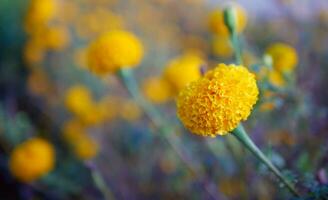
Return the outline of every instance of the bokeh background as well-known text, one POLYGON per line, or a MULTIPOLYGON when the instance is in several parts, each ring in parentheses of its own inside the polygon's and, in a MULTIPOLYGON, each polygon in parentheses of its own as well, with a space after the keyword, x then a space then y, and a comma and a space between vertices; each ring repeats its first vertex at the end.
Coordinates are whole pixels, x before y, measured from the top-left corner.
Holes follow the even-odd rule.
MULTIPOLYGON (((287 190, 251 155, 231 136, 205 138, 189 133, 181 124, 176 116, 175 93, 168 95, 162 77, 172 60, 187 56, 187 65, 199 67, 199 71, 213 68, 218 63, 234 63, 233 50, 228 38, 214 32, 209 25, 211 14, 234 2, 244 9, 245 28, 239 35, 244 65, 256 74, 261 91, 260 98, 245 126, 253 140, 265 153, 301 191, 302 197, 294 199, 327 199, 328 195, 328 138, 328 1, 324 0, 253 0, 229 1, 207 0, 8 0, 1 0, 0 5, 0 199, 257 199, 261 200, 280 199, 292 199, 287 190), (135 34, 144 45, 144 56, 141 63, 133 69, 141 92, 160 112, 167 125, 175 129, 171 136, 163 136, 129 94, 117 75, 98 76, 88 70, 87 53, 88 45, 101 34, 118 29, 123 29, 135 34), (268 57, 268 48, 275 43, 286 44, 297 53, 296 63, 288 73, 281 73, 272 68, 272 57, 268 57), (40 145, 37 140, 32 149, 17 166, 12 166, 13 152, 32 138, 43 138, 40 145), (28 171, 48 162, 53 163, 41 176, 27 176, 28 171), (92 107, 81 114, 79 108, 88 106, 88 102, 92 102, 92 107), (33 157, 33 152, 40 157, 33 157)), ((171 78, 178 81, 189 75, 187 68, 171 78)))

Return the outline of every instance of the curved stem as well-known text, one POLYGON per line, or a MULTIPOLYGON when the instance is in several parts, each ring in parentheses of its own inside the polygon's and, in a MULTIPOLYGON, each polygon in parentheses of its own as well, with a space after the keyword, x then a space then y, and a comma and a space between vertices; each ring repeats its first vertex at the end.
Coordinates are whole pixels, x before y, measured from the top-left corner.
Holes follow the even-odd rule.
MULTIPOLYGON (((144 111, 147 116, 153 123, 164 137, 172 148, 177 154, 180 158, 182 162, 186 165, 193 175, 199 179, 199 175, 197 174, 197 170, 193 167, 189 160, 184 156, 179 147, 179 143, 178 139, 174 134, 174 129, 166 124, 165 120, 162 119, 161 114, 158 110, 146 101, 140 94, 139 88, 137 83, 133 76, 131 69, 123 69, 125 68, 119 70, 118 74, 124 84, 132 97, 137 103, 144 111)), ((205 189, 213 199, 217 199, 218 194, 215 193, 207 183, 204 183, 204 187, 205 189)))
POLYGON ((272 171, 285 186, 296 196, 300 196, 292 183, 288 181, 288 180, 271 162, 262 152, 254 143, 248 135, 241 124, 237 127, 237 128, 232 131, 232 133, 248 150, 252 152, 254 156, 255 156, 272 171))

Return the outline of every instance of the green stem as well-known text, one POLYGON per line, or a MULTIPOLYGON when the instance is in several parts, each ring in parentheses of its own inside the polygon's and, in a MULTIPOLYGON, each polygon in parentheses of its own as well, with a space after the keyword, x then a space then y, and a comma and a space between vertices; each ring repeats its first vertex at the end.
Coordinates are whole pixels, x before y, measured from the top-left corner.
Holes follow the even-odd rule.
MULTIPOLYGON (((179 142, 177 137, 173 134, 174 132, 173 128, 165 124, 167 123, 162 119, 161 114, 158 110, 146 101, 140 94, 137 82, 134 78, 131 70, 123 68, 119 70, 118 74, 124 84, 132 97, 137 103, 144 111, 147 116, 153 123, 157 128, 180 158, 183 163, 187 166, 190 171, 194 176, 199 178, 199 176, 196 169, 192 166, 188 160, 180 150, 179 147, 180 142, 179 142)), ((217 199, 216 194, 212 190, 207 184, 203 187, 213 199, 217 199)))
POLYGON ((104 182, 103 178, 97 169, 93 168, 91 168, 91 175, 95 185, 97 187, 104 197, 104 199, 109 200, 113 200, 115 199, 113 194, 112 193, 106 185, 105 180, 104 182))
POLYGON ((242 59, 241 53, 241 49, 239 44, 239 40, 237 32, 234 29, 230 34, 230 38, 235 54, 235 58, 238 65, 242 65, 243 64, 242 59))
POLYGON ((232 133, 246 148, 250 151, 264 164, 269 168, 288 189, 296 196, 300 196, 292 183, 289 182, 286 177, 283 176, 283 175, 271 162, 262 152, 253 142, 246 132, 241 124, 238 127, 232 131, 232 133))

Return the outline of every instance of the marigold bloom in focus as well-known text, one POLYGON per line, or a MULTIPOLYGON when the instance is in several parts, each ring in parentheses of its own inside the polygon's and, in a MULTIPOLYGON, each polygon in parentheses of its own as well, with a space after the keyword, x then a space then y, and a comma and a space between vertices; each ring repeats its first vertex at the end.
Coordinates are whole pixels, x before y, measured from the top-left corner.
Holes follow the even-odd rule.
POLYGON ((201 76, 201 67, 204 63, 204 61, 198 56, 194 54, 186 54, 182 56, 175 59, 170 62, 169 63, 167 67, 165 68, 163 76, 166 81, 171 85, 174 93, 176 94, 184 88, 187 84, 200 78, 201 76))
POLYGON ((88 50, 88 61, 89 69, 93 72, 100 75, 110 73, 116 72, 120 68, 127 68, 134 67, 140 63, 143 56, 143 47, 141 43, 137 37, 130 32, 115 30, 106 33, 102 35, 93 42, 90 46, 88 50))
POLYGON ((266 53, 270 55, 272 57, 273 63, 273 67, 277 70, 281 72, 290 72, 294 69, 298 62, 298 58, 296 50, 292 47, 286 44, 282 43, 277 43, 273 44, 267 48, 266 53))
POLYGON ((169 83, 165 80, 159 77, 153 77, 145 80, 143 84, 143 92, 147 98, 148 99, 152 102, 155 103, 161 103, 165 102, 170 98, 172 97, 172 91, 169 83))
POLYGON ((50 143, 43 139, 39 138, 33 138, 24 142, 16 147, 11 154, 9 162, 9 167, 12 174, 18 179, 23 182, 30 182, 35 180, 46 174, 53 169, 55 160, 55 152, 54 148, 50 143))
MULTIPOLYGON (((224 18, 223 9, 217 9, 219 10, 215 10, 210 13, 209 18, 209 27, 211 31, 212 32, 217 35, 220 36, 228 36, 229 34, 229 32, 224 22, 224 18)), ((245 10, 240 6, 236 4, 237 5, 233 5, 234 10, 235 8, 236 14, 236 29, 237 33, 239 33, 243 31, 246 25, 247 21, 247 16, 245 10)))
POLYGON ((259 92, 256 84, 255 75, 251 73, 244 67, 231 65, 219 64, 216 68, 206 73, 205 76, 196 81, 193 82, 180 92, 177 101, 177 114, 184 125, 193 133, 205 136, 209 136, 224 135, 236 128, 241 121, 247 119, 251 111, 253 106, 257 101, 259 92))

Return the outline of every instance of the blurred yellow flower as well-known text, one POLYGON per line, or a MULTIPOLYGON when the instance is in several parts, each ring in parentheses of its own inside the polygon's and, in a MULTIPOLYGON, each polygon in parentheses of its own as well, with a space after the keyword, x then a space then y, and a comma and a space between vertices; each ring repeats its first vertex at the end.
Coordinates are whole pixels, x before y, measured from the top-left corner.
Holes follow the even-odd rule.
POLYGON ((273 110, 276 106, 277 105, 273 102, 265 102, 261 104, 259 108, 260 108, 260 111, 265 112, 273 110))
POLYGON ((226 57, 231 57, 233 53, 233 49, 228 38, 224 37, 214 37, 212 44, 212 50, 214 55, 223 57, 228 58, 226 57))
POLYGON ((45 53, 45 49, 43 43, 43 41, 39 38, 35 38, 35 37, 28 40, 27 41, 24 47, 23 53, 24 59, 28 65, 32 65, 40 63, 43 61, 45 53))
POLYGON ((134 67, 140 63, 143 56, 143 47, 141 43, 137 37, 130 32, 122 31, 117 30, 108 32, 102 35, 93 42, 91 44, 88 51, 88 61, 89 69, 93 72, 101 75, 103 74, 116 72, 120 68, 127 68, 134 67))
MULTIPOLYGON (((208 20, 210 31, 219 36, 229 36, 229 33, 227 28, 224 22, 223 9, 218 9, 213 11, 212 11, 209 16, 209 22, 208 20)), ((243 31, 246 25, 247 21, 247 16, 245 10, 240 6, 236 4, 234 4, 233 7, 235 9, 236 13, 236 27, 237 33, 239 33, 243 31)))
POLYGON ((178 92, 182 90, 187 84, 200 78, 201 76, 201 66, 206 63, 197 55, 193 54, 186 54, 182 56, 181 56, 170 61, 164 70, 163 76, 166 81, 171 85, 174 94, 178 94, 178 92))
POLYGON ((283 76, 284 75, 280 73, 280 72, 276 70, 273 70, 269 72, 268 79, 271 84, 277 87, 284 87, 286 84, 286 82, 283 76))
POLYGON ((163 103, 167 101, 172 97, 172 90, 169 83, 164 79, 163 79, 160 77, 153 77, 146 79, 143 83, 143 87, 142 87, 145 97, 154 103, 163 103))
POLYGON ((286 44, 282 43, 274 43, 267 48, 266 53, 267 54, 271 56, 273 61, 273 68, 281 72, 291 72, 296 66, 298 62, 298 56, 296 50, 292 47, 286 44))
POLYGON ((83 123, 77 119, 71 119, 64 123, 62 130, 63 136, 63 137, 66 141, 70 143, 75 141, 79 139, 81 136, 86 134, 85 127, 83 123))
POLYGON ((231 65, 219 64, 216 68, 206 73, 205 76, 196 81, 193 82, 180 92, 177 101, 177 112, 178 116, 184 125, 193 133, 205 136, 209 136, 224 135, 236 128, 241 121, 247 119, 251 111, 253 106, 257 101, 259 92, 256 84, 255 75, 249 72, 246 67, 231 65))
POLYGON ((25 21, 25 28, 28 33, 32 34, 36 31, 38 31, 44 27, 50 20, 54 18, 55 14, 56 14, 57 6, 56 0, 31 0, 30 3, 25 21))
POLYGON ((97 155, 98 151, 99 148, 97 143, 91 138, 88 136, 86 135, 82 137, 75 141, 71 144, 74 152, 77 157, 83 160, 91 159, 97 155))
POLYGON ((69 111, 73 113, 78 116, 83 116, 90 113, 94 104, 90 90, 86 87, 82 85, 75 85, 70 88, 66 91, 65 98, 65 104, 69 111))
POLYGON ((9 167, 12 174, 14 176, 19 180, 23 182, 30 182, 35 180, 46 174, 53 169, 55 161, 55 151, 53 146, 47 141, 43 139, 39 138, 33 138, 24 142, 16 147, 11 154, 9 162, 9 167))
POLYGON ((45 38, 44 39, 44 44, 48 49, 55 50, 62 50, 66 48, 69 44, 70 40, 70 34, 68 29, 64 26, 60 26, 56 25, 58 26, 49 26, 45 31, 41 37, 45 38))

